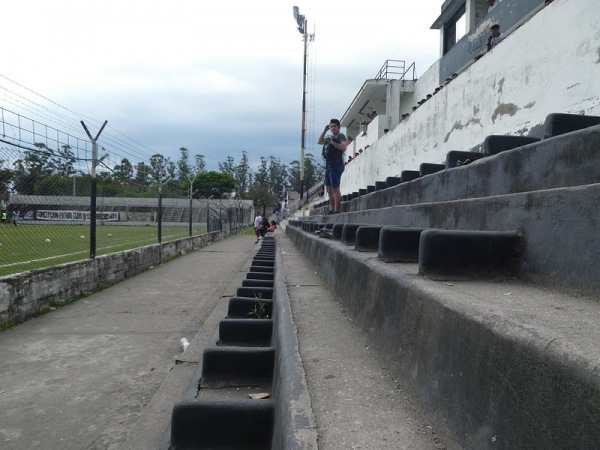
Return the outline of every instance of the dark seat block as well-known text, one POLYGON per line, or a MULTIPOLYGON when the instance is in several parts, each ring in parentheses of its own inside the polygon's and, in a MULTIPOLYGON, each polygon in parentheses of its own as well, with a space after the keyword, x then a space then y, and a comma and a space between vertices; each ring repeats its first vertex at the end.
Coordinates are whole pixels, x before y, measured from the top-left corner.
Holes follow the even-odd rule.
POLYGON ((362 252, 374 252, 378 251, 379 245, 379 237, 382 226, 361 226, 356 230, 355 239, 355 250, 362 252))
POLYGON ((400 177, 387 177, 386 179, 386 183, 388 187, 389 187, 395 186, 401 183, 402 181, 400 177))
POLYGON ((273 299, 273 288, 261 287, 241 287, 237 289, 237 296, 240 297, 250 297, 250 298, 254 297, 258 299, 273 299))
POLYGON ((359 196, 363 196, 367 194, 367 189, 361 188, 359 190, 359 196))
POLYGON ((255 317, 254 312, 260 308, 259 302, 263 302, 264 306, 264 313, 268 318, 272 318, 272 304, 273 300, 264 300, 251 297, 233 297, 229 299, 227 318, 250 319, 262 320, 255 317))
POLYGON ((386 262, 418 262, 419 254, 419 244, 421 232, 425 230, 421 228, 386 226, 380 231, 378 257, 386 262))
POLYGON ((443 164, 425 163, 420 164, 420 176, 430 175, 435 173, 446 169, 446 166, 443 164))
POLYGON ((482 151, 485 156, 489 156, 520 147, 539 141, 540 139, 531 137, 519 136, 490 135, 485 138, 482 147, 482 151))
POLYGON ((257 272, 274 273, 274 267, 272 266, 264 266, 252 265, 251 264, 249 272, 257 272))
POLYGON ((516 232, 441 230, 426 230, 421 233, 419 252, 419 269, 421 274, 434 279, 458 279, 491 278, 515 276, 518 270, 522 243, 521 238, 516 232))
POLYGON ((376 191, 374 190, 376 190, 375 185, 368 185, 366 189, 367 193, 371 193, 376 191))
POLYGON ((401 182, 406 182, 411 181, 420 177, 421 175, 419 171, 407 170, 403 170, 405 171, 401 171, 401 182))
POLYGON ((274 367, 275 353, 274 347, 243 347, 211 346, 204 350, 202 365, 201 387, 215 387, 233 385, 261 384, 272 380, 274 367))
POLYGON ((332 229, 332 239, 341 239, 342 237, 342 233, 344 225, 345 224, 339 223, 334 223, 332 229))
POLYGON ((600 125, 600 116, 589 116, 573 114, 553 113, 546 116, 545 125, 544 138, 548 138, 597 125, 600 125))
POLYGON ((343 226, 341 238, 342 243, 349 245, 355 245, 355 240, 356 232, 359 227, 365 224, 344 224, 343 226))
POLYGON ((455 151, 451 151, 447 153, 446 160, 446 168, 452 168, 460 166, 465 165, 476 160, 485 157, 482 153, 477 152, 455 151))
POLYGON ((259 400, 226 399, 228 400, 194 401, 179 402, 175 404, 172 413, 170 449, 174 450, 232 448, 265 449, 270 448, 270 443, 273 431, 274 415, 274 404, 272 400, 259 400))
POLYGON ((262 272, 248 272, 246 275, 246 279, 263 280, 274 280, 274 273, 262 272))
POLYGON ((385 189, 388 187, 387 183, 384 181, 376 181, 375 184, 375 190, 378 191, 385 189))
POLYGON ((274 265, 274 259, 264 259, 255 257, 252 261, 252 265, 255 266, 273 267, 274 265))
POLYGON ((273 325, 272 319, 253 320, 251 319, 225 319, 220 321, 219 326, 219 343, 222 345, 236 345, 240 346, 244 345, 263 346, 270 345, 272 335, 273 325))
POLYGON ((242 287, 268 287, 272 288, 274 284, 274 280, 268 280, 250 279, 246 279, 242 281, 242 287))

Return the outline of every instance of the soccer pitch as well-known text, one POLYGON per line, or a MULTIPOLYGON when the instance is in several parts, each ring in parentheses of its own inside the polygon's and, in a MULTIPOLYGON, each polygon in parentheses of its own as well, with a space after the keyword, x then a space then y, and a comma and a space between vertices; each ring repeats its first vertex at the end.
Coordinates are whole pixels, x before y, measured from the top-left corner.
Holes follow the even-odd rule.
MULTIPOLYGON (((79 260, 88 259, 90 254, 89 225, 72 225, 32 224, 22 223, 17 226, 9 224, 0 226, 0 276, 36 269, 79 260)), ((96 256, 141 247, 159 242, 157 226, 137 226, 97 225, 96 234, 96 256)), ((189 236, 188 226, 162 226, 162 243, 189 236)), ((192 230, 194 236, 206 233, 206 228, 194 226, 192 230)))

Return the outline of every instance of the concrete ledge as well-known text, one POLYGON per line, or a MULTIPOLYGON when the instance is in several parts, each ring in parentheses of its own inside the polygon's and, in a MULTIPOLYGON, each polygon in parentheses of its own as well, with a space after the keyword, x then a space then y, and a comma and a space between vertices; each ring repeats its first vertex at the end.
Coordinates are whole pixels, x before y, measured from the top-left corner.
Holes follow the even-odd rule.
POLYGON ((219 345, 249 346, 266 346, 270 345, 271 341, 273 326, 273 319, 223 319, 219 324, 219 345))
POLYGON ((537 288, 518 282, 489 282, 479 281, 444 283, 418 276, 415 264, 386 264, 363 253, 350 251, 339 242, 315 238, 288 227, 286 232, 299 251, 308 258, 328 286, 342 302, 353 322, 367 335, 373 349, 387 365, 398 380, 403 380, 420 396, 423 405, 438 423, 447 426, 447 432, 461 447, 482 449, 551 448, 600 448, 597 425, 600 421, 600 382, 597 375, 600 364, 600 328, 600 310, 596 301, 537 288))
POLYGON ((518 273, 522 243, 521 237, 515 232, 474 231, 454 230, 423 230, 420 235, 419 258, 419 273, 433 279, 463 279, 482 278, 515 277, 518 273))
POLYGON ((382 226, 361 226, 356 230, 355 237, 355 250, 363 252, 377 252, 379 248, 379 243, 380 231, 382 228, 382 226))
POLYGON ((268 385, 272 383, 275 355, 275 347, 215 347, 211 346, 204 351, 202 363, 202 373, 200 387, 213 387, 231 386, 268 385))
POLYGON ((378 257, 385 262, 418 262, 419 258, 419 248, 420 236, 424 228, 419 228, 386 226, 381 229, 379 240, 378 257))
POLYGON ((274 405, 272 401, 266 400, 218 400, 220 401, 200 402, 186 401, 177 403, 173 409, 172 418, 172 429, 171 450, 210 449, 240 448, 269 449, 273 426, 274 405))

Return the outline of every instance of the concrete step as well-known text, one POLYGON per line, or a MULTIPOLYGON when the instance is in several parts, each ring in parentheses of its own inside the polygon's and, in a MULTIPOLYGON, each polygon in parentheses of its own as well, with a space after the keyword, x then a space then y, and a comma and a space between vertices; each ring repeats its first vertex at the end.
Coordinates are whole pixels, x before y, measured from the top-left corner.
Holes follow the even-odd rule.
POLYGON ((288 225, 286 234, 340 301, 355 325, 368 336, 370 346, 397 377, 409 383, 419 395, 423 405, 439 424, 446 424, 450 438, 466 448, 488 449, 539 448, 600 448, 600 436, 596 431, 600 415, 600 345, 600 305, 597 298, 562 293, 515 280, 491 281, 436 281, 420 275, 418 264, 402 263, 389 264, 374 258, 372 253, 357 252, 337 240, 321 239, 288 225))
POLYGON ((524 280, 559 289, 586 294, 600 294, 599 260, 597 256, 600 252, 600 241, 592 230, 598 230, 599 222, 597 211, 600 200, 600 184, 591 184, 586 186, 580 186, 470 199, 433 203, 425 203, 351 212, 330 216, 325 220, 333 222, 332 239, 340 239, 345 224, 381 225, 428 229, 487 231, 517 231, 524 237, 520 275, 524 280))
POLYGON ((598 183, 600 170, 600 126, 598 125, 539 141, 516 137, 489 137, 492 143, 484 144, 483 151, 493 151, 498 153, 488 157, 482 158, 467 165, 446 170, 399 184, 392 189, 377 191, 342 204, 342 212, 350 212, 399 205, 447 201, 494 196, 598 183), (519 147, 508 149, 511 145, 509 141, 522 143, 519 147), (493 143, 495 149, 490 150, 493 143))

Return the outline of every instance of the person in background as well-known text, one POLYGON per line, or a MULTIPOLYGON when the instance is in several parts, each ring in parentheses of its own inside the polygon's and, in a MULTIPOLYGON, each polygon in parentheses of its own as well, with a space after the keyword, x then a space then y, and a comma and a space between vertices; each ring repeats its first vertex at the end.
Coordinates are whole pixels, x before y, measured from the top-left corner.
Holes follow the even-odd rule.
POLYGON ((254 221, 254 226, 255 234, 257 238, 255 243, 258 243, 260 236, 260 229, 262 221, 262 217, 259 211, 256 211, 256 215, 254 221))
POLYGON ((340 212, 341 196, 340 186, 341 182, 341 177, 344 170, 344 153, 348 145, 345 135, 340 132, 340 121, 337 119, 331 119, 329 124, 325 126, 318 140, 318 144, 323 146, 323 154, 326 163, 324 184, 329 196, 330 211, 327 214, 335 214, 340 212))
POLYGON ((488 8, 488 14, 497 6, 498 2, 497 0, 487 0, 488 8))
POLYGON ((490 51, 501 42, 505 39, 506 36, 500 32, 500 26, 497 24, 495 24, 490 27, 490 36, 487 42, 487 51, 490 51))

